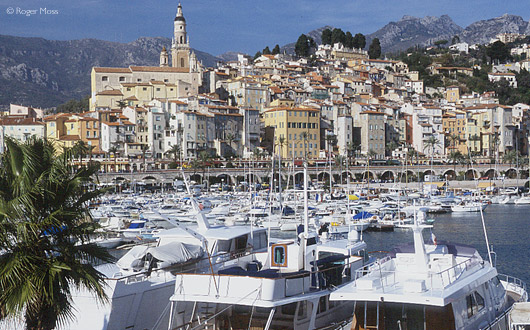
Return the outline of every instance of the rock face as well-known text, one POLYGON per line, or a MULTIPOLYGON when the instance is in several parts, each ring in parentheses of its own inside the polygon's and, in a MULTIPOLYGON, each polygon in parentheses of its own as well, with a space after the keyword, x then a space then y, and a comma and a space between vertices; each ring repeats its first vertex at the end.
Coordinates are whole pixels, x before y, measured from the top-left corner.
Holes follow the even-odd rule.
POLYGON ((530 27, 528 22, 524 21, 522 17, 518 16, 505 14, 499 17, 486 20, 482 20, 471 24, 462 32, 460 36, 461 40, 473 44, 478 43, 482 44, 487 43, 498 34, 503 33, 511 33, 530 34, 530 27))
MULTIPOLYGON (((5 107, 12 103, 17 103, 45 108, 56 106, 70 99, 83 97, 90 94, 90 70, 94 66, 126 67, 130 65, 153 65, 158 66, 160 52, 163 47, 170 48, 171 43, 170 39, 158 37, 142 37, 130 43, 123 43, 111 42, 93 39, 86 39, 66 41, 56 41, 39 38, 29 38, 0 35, 0 102, 0 107, 5 107)), ((200 51, 195 51, 198 58, 206 66, 214 66, 219 59, 211 55, 200 51)))
POLYGON ((464 30, 459 26, 447 15, 443 15, 439 17, 428 16, 423 18, 419 18, 410 16, 404 16, 399 22, 391 22, 379 30, 367 36, 367 47, 374 38, 379 38, 383 52, 390 52, 403 50, 416 45, 423 45, 421 46, 431 45, 436 41, 445 39, 450 42, 453 36, 464 30))

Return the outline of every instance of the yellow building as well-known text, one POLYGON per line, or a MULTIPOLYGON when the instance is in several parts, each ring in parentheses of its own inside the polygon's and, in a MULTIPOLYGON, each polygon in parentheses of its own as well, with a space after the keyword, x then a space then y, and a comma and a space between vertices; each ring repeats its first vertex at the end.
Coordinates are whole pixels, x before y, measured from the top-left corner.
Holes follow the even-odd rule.
POLYGON ((47 132, 46 134, 47 138, 56 141, 57 147, 72 147, 79 141, 83 141, 89 146, 94 146, 93 152, 97 152, 100 151, 99 145, 100 135, 99 120, 94 118, 75 114, 57 114, 44 118, 44 122, 46 123, 47 132))
POLYGON ((278 154, 280 149, 280 141, 285 140, 281 147, 281 153, 283 158, 303 158, 307 155, 308 158, 318 158, 320 147, 320 110, 313 108, 278 107, 266 110, 263 117, 265 122, 265 127, 274 127, 274 134, 275 154, 278 154))
POLYGON ((467 154, 467 137, 466 132, 467 120, 465 111, 455 110, 457 111, 449 112, 443 115, 442 120, 443 130, 446 136, 446 154, 448 154, 452 151, 459 151, 463 154, 467 154), (458 140, 455 140, 451 137, 458 137, 458 140))
POLYGON ((458 86, 448 86, 446 90, 446 100, 450 103, 456 103, 459 101, 460 97, 460 91, 458 86))

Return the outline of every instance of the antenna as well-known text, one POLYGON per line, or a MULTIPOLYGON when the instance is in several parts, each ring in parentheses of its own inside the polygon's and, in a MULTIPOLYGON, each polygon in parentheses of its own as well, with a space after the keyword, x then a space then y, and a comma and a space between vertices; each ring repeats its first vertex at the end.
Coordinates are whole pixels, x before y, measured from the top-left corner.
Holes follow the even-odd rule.
MULTIPOLYGON (((491 266, 493 266, 491 254, 491 250, 490 248, 489 241, 485 224, 484 216, 482 206, 481 204, 480 210, 481 220, 484 234, 486 242, 487 248, 488 258, 491 266)), ((476 176, 475 175, 475 169, 474 169, 470 151, 468 146, 468 154, 470 161, 471 168, 473 172, 473 176, 475 183, 475 187, 478 191, 478 180, 476 176)))

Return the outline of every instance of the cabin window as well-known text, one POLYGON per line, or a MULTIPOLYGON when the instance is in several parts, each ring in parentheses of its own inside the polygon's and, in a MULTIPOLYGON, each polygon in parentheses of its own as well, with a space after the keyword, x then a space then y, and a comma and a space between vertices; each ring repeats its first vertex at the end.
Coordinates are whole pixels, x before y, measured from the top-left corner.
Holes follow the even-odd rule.
POLYGON ((319 301, 317 314, 325 312, 327 310, 326 297, 327 296, 322 296, 324 297, 320 297, 319 301))
POLYGON ((288 315, 292 316, 295 315, 297 303, 296 302, 285 305, 284 304, 281 308, 281 313, 284 315, 288 315))
POLYGON ((229 240, 218 240, 217 243, 218 248, 218 252, 229 252, 230 250, 231 241, 229 240))
POLYGON ((474 292, 466 297, 466 301, 468 318, 471 318, 484 308, 484 300, 482 296, 476 292, 474 292))
POLYGON ((287 262, 286 253, 287 253, 285 245, 273 245, 272 247, 273 253, 271 265, 277 267, 285 267, 287 266, 287 262))
POLYGON ((241 251, 246 249, 247 245, 247 236, 245 235, 243 236, 237 237, 235 242, 236 244, 236 251, 241 251))

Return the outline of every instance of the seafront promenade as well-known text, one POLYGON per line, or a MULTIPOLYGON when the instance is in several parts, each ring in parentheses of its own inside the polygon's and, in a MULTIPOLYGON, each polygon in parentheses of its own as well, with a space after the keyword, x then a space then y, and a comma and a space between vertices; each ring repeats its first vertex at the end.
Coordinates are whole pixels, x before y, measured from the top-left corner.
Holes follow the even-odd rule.
MULTIPOLYGON (((394 181, 401 179, 401 182, 408 182, 409 187, 418 187, 417 179, 418 175, 423 181, 431 181, 430 175, 434 176, 433 181, 447 181, 451 188, 473 188, 476 184, 474 179, 480 179, 477 181, 495 183, 496 187, 524 185, 528 177, 528 169, 519 169, 519 179, 517 179, 517 168, 508 164, 481 164, 470 166, 435 165, 389 166, 377 166, 331 167, 308 167, 308 174, 312 180, 323 181, 328 181, 331 172, 333 183, 346 183, 348 175, 351 182, 360 182, 370 178, 371 184, 382 185, 392 185, 394 181)), ((250 168, 232 168, 173 169, 133 172, 120 172, 98 173, 99 181, 104 183, 129 182, 162 183, 170 183, 176 179, 181 179, 183 173, 192 180, 200 182, 204 179, 208 179, 212 182, 223 182, 229 184, 236 184, 242 181, 262 183, 270 181, 272 171, 270 167, 250 168)), ((281 173, 282 181, 292 180, 293 176, 296 182, 301 182, 303 175, 303 170, 302 166, 295 166, 294 172, 292 167, 282 168, 281 173)), ((276 169, 275 178, 279 175, 276 169)))

